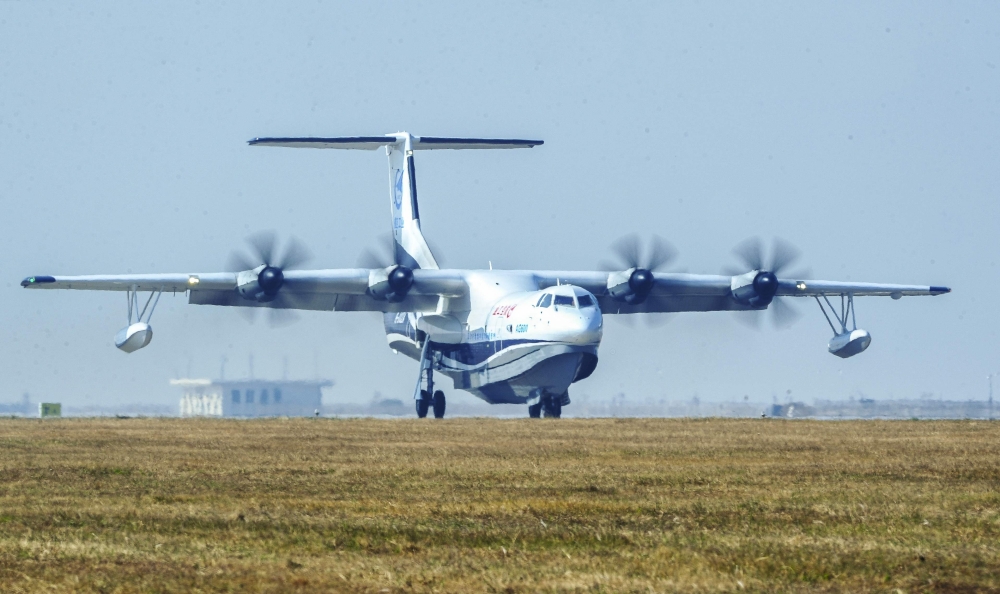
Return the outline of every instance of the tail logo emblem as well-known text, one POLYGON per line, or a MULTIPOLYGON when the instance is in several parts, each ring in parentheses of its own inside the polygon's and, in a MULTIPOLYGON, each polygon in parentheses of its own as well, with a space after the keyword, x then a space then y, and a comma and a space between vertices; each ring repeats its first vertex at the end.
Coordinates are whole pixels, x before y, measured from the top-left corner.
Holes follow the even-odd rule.
POLYGON ((395 169, 394 197, 393 195, 394 205, 397 210, 401 208, 402 202, 402 194, 403 172, 399 169, 395 169))

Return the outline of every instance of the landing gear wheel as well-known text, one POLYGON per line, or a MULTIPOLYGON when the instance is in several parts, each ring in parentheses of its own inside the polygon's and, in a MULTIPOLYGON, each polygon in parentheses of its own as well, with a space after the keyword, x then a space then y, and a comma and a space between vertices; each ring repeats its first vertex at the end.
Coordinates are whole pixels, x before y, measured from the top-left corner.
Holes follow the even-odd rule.
POLYGON ((529 405, 528 409, 529 417, 532 418, 540 418, 541 414, 542 405, 540 402, 533 405, 529 405))
POLYGON ((434 418, 441 419, 439 418, 444 418, 445 414, 446 402, 444 393, 441 391, 435 391, 433 399, 433 410, 434 418))
POLYGON ((542 411, 545 417, 557 418, 561 418, 561 407, 562 409, 561 401, 555 397, 547 395, 541 399, 542 411))
POLYGON ((418 418, 424 418, 427 416, 430 403, 430 397, 426 390, 421 390, 421 398, 415 401, 416 405, 416 410, 418 418))

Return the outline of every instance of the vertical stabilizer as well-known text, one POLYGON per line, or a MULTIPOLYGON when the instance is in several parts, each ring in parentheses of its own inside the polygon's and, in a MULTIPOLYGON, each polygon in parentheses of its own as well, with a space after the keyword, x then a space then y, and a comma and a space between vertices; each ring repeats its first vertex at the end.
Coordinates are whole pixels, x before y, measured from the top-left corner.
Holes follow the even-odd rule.
POLYGON ((389 163, 390 205, 396 261, 401 264, 410 268, 437 269, 438 265, 421 232, 414 158, 413 151, 413 140, 410 134, 404 132, 395 134, 397 142, 386 146, 389 163))

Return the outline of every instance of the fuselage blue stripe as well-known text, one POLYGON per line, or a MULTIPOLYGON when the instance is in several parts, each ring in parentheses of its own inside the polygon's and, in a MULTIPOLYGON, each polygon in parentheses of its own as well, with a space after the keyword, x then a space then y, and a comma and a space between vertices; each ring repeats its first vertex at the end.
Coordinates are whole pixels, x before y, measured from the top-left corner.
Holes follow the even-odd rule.
POLYGON ((551 341, 528 339, 510 339, 454 344, 448 344, 432 343, 435 351, 441 352, 443 356, 451 359, 461 364, 473 366, 481 364, 493 356, 505 349, 516 346, 528 344, 551 344, 551 341))

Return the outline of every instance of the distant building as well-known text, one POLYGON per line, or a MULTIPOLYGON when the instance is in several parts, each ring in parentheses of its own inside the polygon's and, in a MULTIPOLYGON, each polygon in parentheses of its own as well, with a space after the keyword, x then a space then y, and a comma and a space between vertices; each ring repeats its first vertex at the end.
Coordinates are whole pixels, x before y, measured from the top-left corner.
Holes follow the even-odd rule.
POLYGON ((222 380, 199 379, 176 379, 169 382, 184 391, 180 401, 180 417, 261 417, 284 416, 311 416, 322 407, 322 388, 332 386, 334 382, 326 380, 314 381, 222 380))

